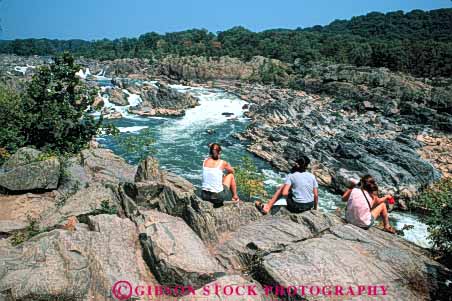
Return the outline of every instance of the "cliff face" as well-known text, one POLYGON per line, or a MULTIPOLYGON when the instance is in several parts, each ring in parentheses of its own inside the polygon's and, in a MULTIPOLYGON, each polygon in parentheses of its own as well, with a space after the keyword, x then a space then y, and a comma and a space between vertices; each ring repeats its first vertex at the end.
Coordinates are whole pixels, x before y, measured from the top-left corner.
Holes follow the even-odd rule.
POLYGON ((198 57, 194 56, 188 57, 175 57, 169 56, 158 62, 156 69, 158 74, 177 80, 209 81, 210 80, 260 80, 263 73, 267 72, 269 68, 279 68, 282 77, 288 78, 289 66, 280 61, 257 56, 252 59, 248 62, 244 62, 236 58, 225 57, 215 58, 198 57))
MULTIPOLYGON (((55 200, 58 205, 40 209, 41 213, 35 217, 34 225, 27 225, 27 213, 38 204, 29 197, 39 198, 44 196, 31 193, 12 196, 0 195, 0 204, 6 201, 22 209, 9 212, 25 222, 14 229, 1 228, 8 238, 0 240, 0 297, 9 300, 65 299, 74 300, 109 300, 117 296, 113 287, 118 280, 127 281, 134 287, 141 285, 177 287, 190 285, 196 297, 210 300, 214 297, 228 300, 227 294, 207 297, 201 293, 216 284, 235 286, 244 285, 252 287, 253 295, 234 296, 235 300, 265 300, 272 296, 289 300, 289 296, 300 298, 317 299, 319 294, 290 288, 308 284, 321 288, 333 284, 345 290, 337 297, 360 300, 371 295, 368 290, 359 291, 359 286, 378 285, 378 294, 388 300, 433 299, 446 299, 450 290, 447 285, 452 276, 450 270, 430 259, 425 251, 401 238, 374 228, 367 231, 348 224, 333 215, 316 211, 292 214, 283 209, 270 216, 262 216, 251 203, 237 205, 227 202, 219 209, 198 198, 192 185, 183 178, 159 169, 157 161, 149 157, 136 168, 127 164, 109 151, 101 149, 89 149, 70 161, 67 179, 45 195, 46 201, 55 200), (18 231, 27 231, 37 225, 41 233, 20 243, 16 240, 18 231)), ((181 290, 168 293, 165 298, 181 297, 181 290)), ((4 215, 0 213, 0 226, 6 221, 4 215)), ((18 164, 9 161, 8 166, 13 167, 18 164)), ((131 290, 131 296, 138 296, 131 290)))

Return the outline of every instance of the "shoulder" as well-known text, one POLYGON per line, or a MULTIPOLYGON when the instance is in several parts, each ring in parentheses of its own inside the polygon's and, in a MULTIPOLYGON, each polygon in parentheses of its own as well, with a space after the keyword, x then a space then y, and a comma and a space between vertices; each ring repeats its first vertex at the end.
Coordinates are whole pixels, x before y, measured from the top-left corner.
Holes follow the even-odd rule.
POLYGON ((310 172, 306 172, 307 176, 308 176, 313 179, 316 179, 315 175, 310 172))

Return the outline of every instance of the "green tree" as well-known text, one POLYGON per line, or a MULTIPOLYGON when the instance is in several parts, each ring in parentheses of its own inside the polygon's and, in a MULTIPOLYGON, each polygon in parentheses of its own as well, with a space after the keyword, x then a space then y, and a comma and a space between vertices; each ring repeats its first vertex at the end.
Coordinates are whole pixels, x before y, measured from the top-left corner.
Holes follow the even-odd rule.
POLYGON ((0 117, 2 121, 6 121, 0 130, 0 148, 4 148, 9 152, 13 152, 20 146, 32 146, 36 148, 61 154, 68 153, 75 153, 87 146, 89 141, 103 129, 108 133, 113 133, 116 129, 111 126, 104 127, 102 117, 96 119, 88 112, 92 105, 96 94, 96 90, 87 88, 75 74, 80 68, 75 64, 72 56, 66 53, 56 58, 53 64, 41 67, 28 86, 25 93, 19 96, 7 91, 4 87, 0 89, 0 117))
POLYGON ((443 178, 443 179, 421 193, 417 201, 429 212, 425 215, 424 219, 427 225, 428 225, 429 237, 432 240, 434 249, 442 255, 449 258, 452 258, 452 218, 451 220, 452 212, 452 178, 443 178))

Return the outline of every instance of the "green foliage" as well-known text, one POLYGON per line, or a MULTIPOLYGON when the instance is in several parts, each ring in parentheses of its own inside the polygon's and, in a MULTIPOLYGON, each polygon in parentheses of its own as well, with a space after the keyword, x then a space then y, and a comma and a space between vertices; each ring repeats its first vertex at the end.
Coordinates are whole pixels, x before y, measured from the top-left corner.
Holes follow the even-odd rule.
POLYGON ((426 224, 428 225, 429 237, 433 242, 433 248, 443 255, 452 255, 452 178, 448 178, 444 178, 420 194, 417 201, 419 205, 424 207, 428 212, 424 218, 426 224))
POLYGON ((15 232, 11 237, 11 242, 13 246, 19 245, 20 244, 28 240, 37 235, 47 231, 47 229, 39 229, 39 226, 37 220, 32 218, 28 214, 27 218, 29 223, 27 227, 25 229, 15 232))
POLYGON ((103 200, 101 203, 101 208, 96 210, 93 215, 104 214, 116 215, 118 211, 119 210, 115 207, 117 206, 110 206, 108 200, 103 200))
POLYGON ((89 141, 103 128, 108 134, 112 131, 112 127, 103 127, 103 118, 96 119, 87 112, 93 103, 97 90, 86 88, 74 74, 81 68, 75 64, 72 56, 65 52, 62 56, 56 58, 53 64, 41 67, 28 85, 25 93, 18 95, 1 86, 0 91, 0 119, 4 125, 0 129, 0 148, 12 153, 18 148, 24 146, 31 146, 49 152, 57 154, 76 153, 87 146, 89 141))
POLYGON ((259 172, 257 168, 254 164, 251 158, 245 156, 241 160, 241 162, 235 171, 235 178, 237 186, 241 196, 246 200, 250 200, 253 198, 263 198, 267 196, 267 194, 264 185, 264 176, 259 172))
MULTIPOLYGON (((284 29, 268 30, 256 33, 240 26, 221 32, 216 35, 204 29, 193 29, 179 32, 167 33, 163 35, 153 32, 142 35, 138 38, 124 38, 112 40, 103 39, 99 41, 31 39, 7 41, 0 41, 0 52, 22 55, 54 55, 62 51, 69 51, 79 56, 89 57, 103 60, 130 57, 137 57, 154 59, 169 55, 184 56, 194 55, 211 57, 228 56, 249 60, 256 55, 283 61, 292 64, 296 58, 305 63, 312 61, 327 61, 337 63, 354 64, 360 66, 386 67, 392 70, 406 72, 421 77, 448 76, 452 75, 452 21, 452 9, 440 9, 426 12, 415 10, 406 14, 400 11, 385 14, 372 12, 364 16, 354 17, 349 21, 337 20, 326 26, 315 26, 311 28, 290 30, 284 29)), ((278 70, 270 72, 264 81, 272 81, 273 74, 278 75, 278 70)))
POLYGON ((18 94, 9 90, 5 85, 0 85, 0 118, 2 125, 0 128, 0 164, 12 153, 17 149, 23 146, 26 142, 26 138, 22 126, 22 122, 26 117, 27 114, 21 108, 21 101, 18 94))
POLYGON ((142 130, 138 134, 130 133, 126 133, 115 136, 115 140, 120 149, 122 154, 133 157, 133 163, 139 162, 143 160, 149 156, 154 155, 156 151, 153 145, 156 142, 151 129, 147 128, 142 130))

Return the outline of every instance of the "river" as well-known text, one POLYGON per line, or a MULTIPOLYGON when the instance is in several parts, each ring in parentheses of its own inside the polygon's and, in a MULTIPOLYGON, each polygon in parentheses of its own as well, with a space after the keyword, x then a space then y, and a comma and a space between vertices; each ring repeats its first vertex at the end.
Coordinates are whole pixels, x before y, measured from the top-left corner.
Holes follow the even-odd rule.
MULTIPOLYGON (((141 117, 127 113, 128 106, 116 106, 106 101, 106 105, 122 113, 124 118, 110 121, 121 131, 120 136, 151 134, 155 141, 152 146, 155 156, 159 161, 161 167, 182 176, 199 188, 201 181, 202 160, 207 157, 209 143, 217 142, 223 146, 222 157, 234 166, 240 164, 242 157, 246 156, 252 159, 257 167, 265 175, 265 186, 267 191, 272 192, 283 182, 285 175, 273 169, 269 164, 246 151, 246 146, 241 142, 231 137, 232 134, 244 130, 250 121, 243 115, 244 111, 243 106, 246 102, 233 95, 217 89, 195 88, 172 84, 172 88, 184 93, 188 92, 199 98, 199 106, 187 110, 185 116, 177 118, 141 117), (234 114, 229 117, 222 114, 226 112, 234 114)), ((412 229, 404 230, 404 238, 423 247, 430 247, 431 243, 427 238, 427 226, 421 222, 418 215, 408 212, 390 212, 391 224, 400 231, 405 225, 413 225, 412 229)), ((326 211, 336 211, 339 207, 343 212, 344 204, 339 196, 331 193, 321 187, 319 193, 319 208, 326 211)), ((109 136, 101 136, 97 139, 103 146, 111 149, 131 163, 136 164, 141 154, 127 152, 120 147, 118 140, 109 136)), ((137 95, 129 94, 129 105, 134 105, 141 101, 137 95)), ((146 151, 145 145, 142 151, 146 151)))

